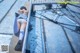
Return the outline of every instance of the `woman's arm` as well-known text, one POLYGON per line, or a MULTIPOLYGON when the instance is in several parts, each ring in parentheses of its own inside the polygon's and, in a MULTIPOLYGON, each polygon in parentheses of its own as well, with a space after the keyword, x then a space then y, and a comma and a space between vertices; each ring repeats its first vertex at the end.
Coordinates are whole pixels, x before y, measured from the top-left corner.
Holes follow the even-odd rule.
POLYGON ((19 14, 22 13, 24 13, 23 10, 18 10, 19 14))
POLYGON ((24 10, 24 14, 27 14, 28 16, 28 11, 26 10, 24 10))

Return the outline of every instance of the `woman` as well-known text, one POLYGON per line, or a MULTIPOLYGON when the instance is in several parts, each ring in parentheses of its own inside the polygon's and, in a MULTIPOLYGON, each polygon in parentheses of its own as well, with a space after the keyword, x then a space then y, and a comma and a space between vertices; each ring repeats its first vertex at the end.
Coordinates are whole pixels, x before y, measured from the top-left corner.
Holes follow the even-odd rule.
POLYGON ((18 12, 19 16, 16 18, 18 18, 17 21, 18 29, 20 30, 19 39, 19 40, 15 48, 16 51, 21 51, 22 49, 22 41, 24 36, 24 32, 26 27, 27 22, 28 12, 26 8, 27 7, 22 6, 19 10, 18 12))

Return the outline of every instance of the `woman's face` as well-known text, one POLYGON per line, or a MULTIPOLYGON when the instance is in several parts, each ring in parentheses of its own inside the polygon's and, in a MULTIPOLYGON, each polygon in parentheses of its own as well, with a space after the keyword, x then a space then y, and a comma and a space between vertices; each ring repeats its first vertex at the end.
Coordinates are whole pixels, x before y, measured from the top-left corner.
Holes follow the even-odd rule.
POLYGON ((23 13, 25 10, 26 9, 22 9, 23 13))
POLYGON ((23 13, 25 12, 25 9, 21 9, 20 12, 23 13))

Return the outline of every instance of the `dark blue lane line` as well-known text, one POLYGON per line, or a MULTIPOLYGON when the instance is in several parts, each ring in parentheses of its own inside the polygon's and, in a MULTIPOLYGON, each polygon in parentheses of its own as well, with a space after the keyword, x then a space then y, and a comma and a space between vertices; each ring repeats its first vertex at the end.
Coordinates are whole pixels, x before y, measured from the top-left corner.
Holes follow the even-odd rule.
POLYGON ((70 14, 68 14, 64 13, 61 9, 62 14, 63 13, 70 19, 76 22, 76 23, 80 24, 77 20, 70 12, 65 9, 67 12, 68 13, 70 14), (69 16, 70 16, 70 17, 69 18, 69 16), (74 19, 75 20, 73 20, 73 19, 74 19))
POLYGON ((0 33, 0 34, 7 35, 14 35, 11 33, 0 33))
POLYGON ((79 19, 80 19, 80 17, 78 17, 76 13, 72 12, 68 6, 67 7, 69 8, 66 8, 68 11, 74 13, 75 16, 79 19))
POLYGON ((4 1, 5 0, 0 0, 0 3, 4 1))
POLYGON ((62 11, 62 9, 59 10, 63 13, 65 13, 63 14, 69 18, 69 19, 74 21, 75 23, 80 25, 77 20, 74 19, 69 15, 62 11))
POLYGON ((79 18, 80 20, 80 12, 72 11, 74 10, 69 9, 72 13, 76 14, 79 18))
MULTIPOLYGON (((80 34, 80 32, 77 32, 77 31, 67 27, 62 25, 63 27, 72 31, 72 32, 76 32, 76 33, 80 34)), ((61 24, 60 23, 60 25, 61 25, 61 24)))
POLYGON ((69 5, 74 6, 78 8, 80 8, 80 6, 79 6, 72 4, 68 3, 69 5))
MULTIPOLYGON (((72 12, 69 12, 65 7, 64 10, 66 10, 70 15, 67 14, 63 11, 62 10, 63 8, 59 10, 63 13, 64 13, 64 15, 68 17, 68 18, 72 20, 76 23, 80 25, 80 24, 75 17, 70 13, 72 12), (74 17, 75 19, 72 18, 74 17)), ((56 6, 59 7, 59 5, 56 6)))
POLYGON ((46 41, 47 43, 46 39, 46 35, 45 31, 44 20, 42 19, 43 31, 43 35, 44 41, 45 53, 49 53, 47 51, 47 47, 46 44, 47 46, 46 41))
POLYGON ((69 44, 73 53, 76 53, 75 49, 74 49, 70 40, 66 32, 66 31, 63 26, 60 25, 62 28, 64 32, 69 44))
MULTIPOLYGON (((70 18, 74 16, 71 15, 71 16, 63 12, 61 9, 64 9, 62 8, 58 9, 64 14, 61 15, 56 12, 55 11, 53 8, 52 10, 54 10, 54 14, 55 13, 59 15, 60 16, 64 16, 64 15, 70 18)), ((59 7, 58 4, 57 7, 59 7)), ((75 20, 74 18, 73 22, 75 20)), ((71 20, 72 20, 72 19, 71 18, 71 20)), ((77 20, 76 21, 77 23, 77 20)), ((53 12, 52 12, 52 13, 53 13, 53 12)))
POLYGON ((78 22, 79 18, 76 14, 76 17, 73 15, 71 13, 67 8, 65 8, 67 12, 71 15, 71 16, 73 19, 74 17, 78 24, 79 23, 80 25, 80 23, 79 20, 78 22))
POLYGON ((80 12, 77 12, 72 10, 67 6, 71 12, 75 13, 80 14, 80 12))
POLYGON ((15 0, 15 1, 7 12, 0 21, 0 25, 1 23, 5 18, 6 16, 15 4, 18 0, 15 0))

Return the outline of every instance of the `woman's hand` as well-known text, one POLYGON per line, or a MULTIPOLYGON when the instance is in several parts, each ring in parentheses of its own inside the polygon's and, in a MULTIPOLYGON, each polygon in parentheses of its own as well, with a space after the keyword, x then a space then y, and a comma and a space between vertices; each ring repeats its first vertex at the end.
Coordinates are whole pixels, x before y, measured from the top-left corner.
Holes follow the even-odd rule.
POLYGON ((22 10, 17 11, 20 13, 24 13, 24 11, 22 10))
POLYGON ((17 11, 20 13, 28 14, 28 11, 24 9, 17 11))
POLYGON ((23 8, 24 14, 28 14, 28 11, 24 9, 23 8))
POLYGON ((23 9, 24 13, 27 13, 27 10, 23 9))

